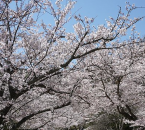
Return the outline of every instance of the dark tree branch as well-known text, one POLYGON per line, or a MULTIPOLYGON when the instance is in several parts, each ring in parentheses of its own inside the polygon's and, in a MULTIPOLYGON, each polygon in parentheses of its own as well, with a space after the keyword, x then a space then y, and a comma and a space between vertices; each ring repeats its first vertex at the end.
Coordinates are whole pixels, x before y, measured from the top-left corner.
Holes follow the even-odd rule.
MULTIPOLYGON (((34 116, 35 116, 42 113, 46 112, 51 111, 51 108, 46 108, 48 109, 41 110, 32 114, 30 114, 27 116, 26 116, 23 118, 17 123, 12 127, 12 130, 18 129, 21 125, 34 116)), ((55 110, 60 109, 64 107, 69 106, 71 103, 71 101, 69 101, 67 102, 62 104, 54 107, 53 109, 55 110)))
POLYGON ((117 106, 117 109, 119 113, 127 119, 133 121, 137 120, 137 118, 132 112, 128 105, 126 106, 129 112, 129 114, 127 113, 123 107, 117 106))

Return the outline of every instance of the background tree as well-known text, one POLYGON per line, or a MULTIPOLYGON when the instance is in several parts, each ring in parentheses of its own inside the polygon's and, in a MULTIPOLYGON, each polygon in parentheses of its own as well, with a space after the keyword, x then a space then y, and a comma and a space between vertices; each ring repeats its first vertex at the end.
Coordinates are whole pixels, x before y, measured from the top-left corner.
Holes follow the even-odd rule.
MULTIPOLYGON (((94 90, 93 92, 96 93, 100 93, 96 95, 99 97, 96 99, 100 107, 105 108, 110 114, 112 110, 115 111, 115 109, 123 116, 132 123, 135 121, 137 126, 144 126, 144 116, 142 115, 144 112, 143 108, 144 104, 143 99, 144 101, 144 46, 144 41, 142 42, 137 40, 138 34, 132 33, 132 35, 128 41, 128 44, 119 48, 120 49, 104 50, 100 51, 100 53, 96 53, 97 61, 96 60, 92 58, 91 62, 89 62, 90 64, 86 70, 91 74, 88 75, 88 79, 91 79, 92 86, 94 90), (106 104, 106 100, 108 100, 108 104, 106 104)), ((134 31, 135 27, 133 27, 132 31, 134 31)), ((123 43, 119 43, 118 43, 119 45, 123 43)), ((124 43, 125 41, 122 42, 124 43)))
MULTIPOLYGON (((140 82, 135 82, 138 76, 143 76, 143 63, 138 63, 142 69, 139 69, 136 63, 137 60, 142 61, 144 51, 140 44, 141 39, 139 37, 129 40, 123 42, 119 42, 119 39, 126 34, 127 29, 140 20, 141 18, 130 19, 129 17, 132 10, 137 8, 128 3, 126 15, 122 13, 120 8, 117 19, 112 18, 107 22, 107 26, 103 25, 92 28, 91 25, 95 19, 73 15, 70 12, 76 2, 70 0, 65 7, 61 6, 61 0, 55 1, 56 9, 49 0, 36 0, 24 1, 24 0, 15 2, 10 0, 5 1, 0 1, 0 85, 0 127, 3 129, 7 127, 7 129, 12 130, 23 128, 25 129, 30 128, 37 129, 41 127, 52 130, 58 127, 68 127, 81 122, 92 116, 89 115, 99 112, 104 106, 106 110, 112 110, 117 109, 120 114, 130 120, 136 121, 138 118, 132 110, 131 103, 137 103, 137 99, 133 99, 132 94, 136 94, 134 90, 130 92, 130 88, 135 89, 139 95, 144 90, 140 82), (36 19, 33 16, 41 13, 49 13, 54 19, 54 25, 44 23, 38 24, 36 19), (74 17, 77 23, 74 26, 74 33, 66 32, 64 25, 74 17), (105 96, 105 100, 101 98, 97 98, 100 96, 105 96), (12 8, 13 4, 15 4, 15 9, 12 8), (123 63, 122 65, 117 63, 123 63), (122 92, 128 92, 127 94, 122 92), (121 97, 127 97, 124 99, 121 97), (113 90, 114 92, 110 95, 113 90), (132 78, 130 77, 134 74, 132 78)), ((142 94, 139 98, 139 102, 143 99, 142 94)), ((143 104, 139 104, 140 108, 143 104)))

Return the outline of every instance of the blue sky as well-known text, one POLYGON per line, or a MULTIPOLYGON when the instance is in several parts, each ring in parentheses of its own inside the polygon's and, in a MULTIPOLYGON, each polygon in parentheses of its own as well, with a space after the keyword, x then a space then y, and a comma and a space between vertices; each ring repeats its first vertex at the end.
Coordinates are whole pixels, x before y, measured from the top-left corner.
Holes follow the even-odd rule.
MULTIPOLYGON (((109 16, 116 18, 119 10, 119 6, 121 7, 123 12, 127 12, 125 10, 126 1, 129 2, 131 3, 129 4, 134 4, 138 7, 145 7, 145 0, 78 0, 73 10, 78 10, 79 8, 78 14, 80 13, 82 17, 86 16, 89 17, 93 17, 97 16, 94 23, 92 23, 96 26, 100 25, 101 24, 106 24, 105 19, 108 19, 109 21, 109 16)), ((136 28, 139 33, 143 36, 145 35, 145 19, 140 21, 136 24, 136 28)), ((145 8, 140 8, 135 10, 134 10, 131 15, 132 18, 137 17, 145 16, 145 8)))

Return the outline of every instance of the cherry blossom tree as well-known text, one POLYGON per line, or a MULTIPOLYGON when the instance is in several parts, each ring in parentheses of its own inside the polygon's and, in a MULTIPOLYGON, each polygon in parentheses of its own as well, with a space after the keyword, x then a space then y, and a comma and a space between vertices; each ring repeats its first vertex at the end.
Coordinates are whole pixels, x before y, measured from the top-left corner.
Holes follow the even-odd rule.
POLYGON ((144 42, 142 42, 141 38, 134 33, 130 39, 122 42, 120 40, 122 36, 125 36, 128 29, 133 26, 132 32, 136 29, 133 25, 143 18, 130 19, 130 14, 136 7, 127 3, 126 9, 127 13, 126 14, 122 13, 121 8, 116 19, 112 18, 107 22, 107 25, 101 25, 97 27, 91 25, 95 19, 85 17, 84 19, 79 15, 72 14, 71 10, 76 2, 69 0, 65 7, 61 5, 62 0, 57 0, 54 7, 50 0, 33 0, 27 1, 23 0, 19 1, 3 0, 0 3, 0 86, 0 128, 12 130, 23 128, 24 129, 40 129, 38 128, 55 129, 81 124, 92 117, 91 116, 104 108, 108 111, 117 111, 130 121, 144 121, 142 119, 144 92, 144 42), (47 13, 48 19, 50 15, 54 20, 54 24, 48 23, 38 23, 39 14, 47 13), (74 29, 74 32, 67 32, 64 26, 66 24, 73 18, 76 20, 76 24, 72 25, 74 29))
POLYGON ((86 68, 86 70, 89 74, 86 81, 89 85, 90 82, 92 85, 93 91, 91 88, 91 93, 98 93, 93 97, 89 100, 93 101, 94 99, 94 106, 97 103, 102 110, 106 110, 109 113, 116 111, 122 115, 126 120, 125 122, 133 124, 132 126, 140 126, 144 129, 145 124, 144 121, 144 91, 145 93, 144 86, 144 66, 145 42, 140 39, 139 35, 135 30, 135 26, 133 26, 132 31, 133 31, 132 35, 128 41, 117 42, 119 43, 116 45, 120 47, 118 48, 117 48, 109 50, 102 50, 94 53, 84 60, 85 63, 89 63, 86 68), (89 62, 85 62, 88 61, 89 59, 89 62), (93 58, 96 57, 95 59, 93 58))

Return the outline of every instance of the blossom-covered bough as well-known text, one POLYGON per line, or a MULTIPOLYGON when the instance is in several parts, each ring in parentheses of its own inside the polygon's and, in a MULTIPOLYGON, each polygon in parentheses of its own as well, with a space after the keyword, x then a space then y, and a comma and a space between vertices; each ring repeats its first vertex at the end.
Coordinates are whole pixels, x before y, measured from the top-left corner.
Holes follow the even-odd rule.
POLYGON ((106 111, 113 111, 117 110, 121 114, 127 119, 131 121, 136 121, 137 125, 143 121, 143 115, 137 112, 143 112, 144 86, 143 88, 144 70, 144 43, 139 36, 136 36, 134 24, 143 18, 129 19, 132 10, 136 9, 135 5, 131 6, 128 2, 126 8, 128 14, 123 14, 120 9, 116 19, 111 18, 107 22, 107 26, 101 25, 97 27, 91 26, 94 20, 86 17, 84 19, 70 12, 76 1, 69 1, 62 9, 61 0, 57 0, 55 3, 55 7, 49 0, 33 0, 27 1, 23 0, 19 1, 3 0, 0 3, 0 105, 0 125, 1 129, 6 129, 13 130, 22 128, 25 129, 37 129, 41 128, 52 129, 67 127, 81 123, 85 120, 89 119, 92 115, 105 108, 106 111), (76 24, 74 24, 74 32, 72 33, 67 32, 64 26, 74 17, 76 20, 76 24), (128 40, 120 42, 121 37, 126 35, 126 31, 133 25, 133 32, 132 37, 128 40), (48 15, 48 23, 38 22, 39 15, 45 13, 48 15), (49 23, 49 16, 53 17, 55 25, 49 23), (136 113, 139 114, 140 119, 136 113), (140 109, 136 112, 139 107, 140 109))

